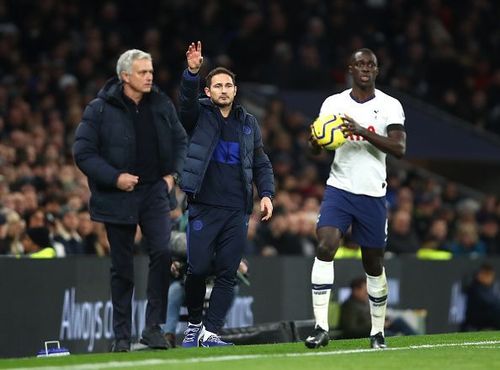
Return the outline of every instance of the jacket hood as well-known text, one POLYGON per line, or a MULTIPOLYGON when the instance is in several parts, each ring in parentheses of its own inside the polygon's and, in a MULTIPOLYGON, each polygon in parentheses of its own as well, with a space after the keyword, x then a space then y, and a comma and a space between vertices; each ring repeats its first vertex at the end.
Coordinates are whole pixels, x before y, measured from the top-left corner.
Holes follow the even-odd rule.
POLYGON ((121 99, 121 93, 123 89, 123 84, 117 77, 113 77, 113 78, 108 79, 104 85, 99 91, 97 95, 98 97, 103 99, 107 101, 112 98, 116 98, 121 99))
MULTIPOLYGON (((104 85, 99 91, 97 97, 101 98, 111 104, 119 105, 123 106, 124 103, 122 95, 123 87, 123 83, 117 77, 113 77, 108 79, 104 85)), ((162 94, 157 86, 153 85, 151 92, 152 97, 157 95, 162 94)))

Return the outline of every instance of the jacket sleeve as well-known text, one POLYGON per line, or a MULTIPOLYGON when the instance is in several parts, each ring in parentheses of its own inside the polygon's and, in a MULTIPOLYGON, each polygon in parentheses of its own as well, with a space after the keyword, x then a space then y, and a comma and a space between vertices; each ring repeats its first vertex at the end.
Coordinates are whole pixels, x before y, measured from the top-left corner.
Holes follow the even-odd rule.
POLYGON ((275 193, 274 176, 272 166, 267 154, 264 152, 263 147, 262 138, 259 125, 254 117, 251 118, 254 120, 254 148, 253 171, 253 177, 257 188, 258 194, 261 198, 266 196, 273 197, 275 193))
POLYGON ((199 91, 199 74, 195 75, 190 74, 187 68, 183 73, 180 86, 180 91, 179 106, 180 120, 189 135, 196 125, 198 118, 200 107, 198 99, 199 91))
POLYGON ((178 117, 174 106, 170 99, 168 101, 169 107, 170 121, 172 124, 172 136, 174 148, 173 149, 174 158, 173 165, 173 171, 180 175, 182 171, 186 157, 187 151, 187 135, 185 130, 178 117))
POLYGON ((99 115, 103 113, 98 111, 96 104, 89 103, 84 111, 82 119, 76 130, 75 139, 73 146, 73 154, 75 162, 79 169, 92 181, 101 186, 108 187, 116 187, 116 182, 120 172, 100 156, 99 149, 100 145, 99 128, 99 115))

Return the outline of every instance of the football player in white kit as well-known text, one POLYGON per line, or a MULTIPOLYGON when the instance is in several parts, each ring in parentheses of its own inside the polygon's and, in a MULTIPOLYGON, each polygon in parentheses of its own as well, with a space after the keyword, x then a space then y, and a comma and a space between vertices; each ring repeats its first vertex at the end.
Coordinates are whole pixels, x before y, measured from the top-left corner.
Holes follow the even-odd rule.
MULTIPOLYGON (((348 138, 347 142, 336 150, 320 210, 317 226, 318 247, 311 274, 313 309, 316 322, 313 333, 304 341, 307 348, 316 348, 327 345, 329 341, 328 308, 330 293, 334 280, 334 267, 333 260, 341 239, 352 225, 352 238, 361 246, 363 267, 366 273, 372 323, 370 342, 371 348, 385 348, 384 325, 388 291, 383 259, 387 235, 386 181, 386 152, 400 159, 406 152, 406 135, 404 127, 404 112, 399 101, 375 88, 375 82, 378 72, 377 58, 370 49, 363 48, 353 52, 347 69, 352 77, 352 88, 328 97, 322 104, 320 115, 341 114, 345 116, 343 130, 344 136, 348 138)), ((320 149, 312 137, 311 144, 316 151, 320 149)))

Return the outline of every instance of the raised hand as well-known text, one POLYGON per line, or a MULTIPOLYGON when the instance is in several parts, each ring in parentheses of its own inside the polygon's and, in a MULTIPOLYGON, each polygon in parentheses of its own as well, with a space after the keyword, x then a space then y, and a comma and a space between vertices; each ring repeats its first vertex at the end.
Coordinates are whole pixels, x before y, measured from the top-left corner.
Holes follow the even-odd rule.
POLYGON ((194 74, 198 73, 199 69, 200 69, 203 62, 202 50, 202 46, 201 41, 199 41, 195 44, 194 42, 189 45, 186 53, 186 57, 189 71, 194 74))

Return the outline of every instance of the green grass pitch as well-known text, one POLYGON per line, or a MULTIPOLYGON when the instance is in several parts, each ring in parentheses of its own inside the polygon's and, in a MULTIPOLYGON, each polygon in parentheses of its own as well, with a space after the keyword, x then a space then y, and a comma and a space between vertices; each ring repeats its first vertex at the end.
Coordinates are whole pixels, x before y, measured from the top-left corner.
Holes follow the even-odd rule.
POLYGON ((500 332, 488 332, 460 333, 387 338, 388 348, 384 350, 368 350, 368 339, 333 341, 326 347, 316 350, 309 350, 301 343, 237 346, 229 348, 210 348, 176 349, 164 351, 144 351, 119 354, 105 353, 101 354, 71 355, 62 357, 7 359, 0 360, 0 368, 72 369, 77 370, 108 369, 145 369, 248 370, 252 369, 265 370, 284 369, 288 370, 329 369, 348 370, 352 369, 371 370, 415 369, 422 370, 500 369, 500 332))

